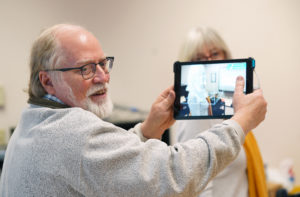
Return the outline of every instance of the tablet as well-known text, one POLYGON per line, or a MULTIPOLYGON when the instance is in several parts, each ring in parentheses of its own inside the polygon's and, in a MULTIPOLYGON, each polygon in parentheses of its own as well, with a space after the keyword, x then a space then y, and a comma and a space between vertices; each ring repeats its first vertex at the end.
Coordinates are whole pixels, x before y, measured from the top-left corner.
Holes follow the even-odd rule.
POLYGON ((236 80, 237 76, 243 76, 245 80, 245 84, 244 93, 251 93, 253 90, 253 71, 255 67, 255 60, 252 58, 245 59, 218 60, 210 61, 184 62, 174 62, 174 88, 176 96, 174 104, 174 119, 227 119, 233 116, 234 112, 232 103, 236 80))

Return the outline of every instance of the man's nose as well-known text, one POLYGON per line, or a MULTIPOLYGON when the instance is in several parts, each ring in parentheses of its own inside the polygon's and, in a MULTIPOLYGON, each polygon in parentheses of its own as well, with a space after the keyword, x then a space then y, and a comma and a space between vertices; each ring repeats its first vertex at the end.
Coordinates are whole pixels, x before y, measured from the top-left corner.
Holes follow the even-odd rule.
POLYGON ((94 74, 93 81, 95 83, 104 83, 109 81, 109 73, 106 73, 100 65, 98 65, 100 64, 96 65, 95 76, 94 74))

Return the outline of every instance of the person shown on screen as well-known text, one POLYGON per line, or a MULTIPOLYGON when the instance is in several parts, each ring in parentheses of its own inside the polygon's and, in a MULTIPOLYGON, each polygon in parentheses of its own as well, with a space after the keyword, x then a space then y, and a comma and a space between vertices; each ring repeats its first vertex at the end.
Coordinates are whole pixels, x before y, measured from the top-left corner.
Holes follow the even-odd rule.
MULTIPOLYGON (((246 140, 242 149, 235 160, 228 166, 209 183, 202 194, 199 196, 204 197, 220 197, 218 196, 227 197, 261 197, 267 196, 266 180, 265 178, 263 162, 256 142, 253 133, 249 132, 246 137, 246 140)), ((187 35, 180 52, 179 57, 179 61, 203 61, 231 59, 231 53, 223 40, 215 30, 207 27, 195 27, 187 35)), ((178 121, 177 123, 176 138, 178 142, 183 142, 193 138, 214 125, 222 123, 224 120, 211 119, 209 120, 192 120, 178 121)))
POLYGON ((159 140, 165 130, 174 123, 173 114, 173 106, 175 98, 175 93, 172 86, 168 88, 159 95, 153 104, 147 118, 133 128, 127 131, 103 120, 110 112, 113 106, 108 94, 109 90, 110 72, 113 66, 114 57, 106 56, 98 40, 91 32, 80 26, 65 24, 58 24, 43 31, 38 37, 34 43, 31 51, 28 107, 23 111, 19 122, 10 140, 6 151, 0 185, 0 197, 17 196, 85 196, 94 197, 98 196, 129 197, 169 197, 191 197, 199 195, 209 181, 238 155, 247 132, 259 125, 265 118, 267 104, 261 90, 245 96, 243 92, 245 82, 243 78, 238 76, 234 96, 234 108, 236 112, 233 117, 197 136, 192 140, 170 146, 159 140))
POLYGON ((206 89, 205 88, 206 78, 205 67, 202 65, 198 65, 196 66, 191 66, 189 69, 187 79, 187 85, 186 89, 188 93, 187 100, 188 106, 190 110, 190 115, 193 116, 197 116, 208 115, 209 113, 209 104, 207 100, 205 99, 208 97, 208 93, 206 89))

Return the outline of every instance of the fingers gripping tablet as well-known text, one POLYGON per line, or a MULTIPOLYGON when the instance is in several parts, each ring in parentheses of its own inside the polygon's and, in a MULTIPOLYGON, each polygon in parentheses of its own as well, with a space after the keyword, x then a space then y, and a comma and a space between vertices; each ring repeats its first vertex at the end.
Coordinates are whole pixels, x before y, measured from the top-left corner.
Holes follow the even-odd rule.
POLYGON ((174 89, 176 94, 176 98, 174 104, 174 119, 226 119, 232 117, 234 112, 232 104, 233 95, 235 88, 235 84, 237 76, 243 76, 245 80, 244 93, 251 93, 253 90, 253 72, 255 65, 255 60, 252 58, 245 59, 220 60, 210 61, 186 62, 174 62, 174 89))

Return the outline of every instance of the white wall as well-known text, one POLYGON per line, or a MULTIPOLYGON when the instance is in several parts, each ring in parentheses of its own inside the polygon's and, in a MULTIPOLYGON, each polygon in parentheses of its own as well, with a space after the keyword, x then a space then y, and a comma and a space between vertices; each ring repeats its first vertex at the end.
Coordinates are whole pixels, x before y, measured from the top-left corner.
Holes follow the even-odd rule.
POLYGON ((28 66, 29 52, 32 42, 42 28, 58 23, 67 22, 77 23, 86 27, 98 37, 105 51, 116 58, 111 78, 111 92, 113 100, 117 103, 134 106, 145 110, 149 109, 152 102, 161 91, 173 83, 173 74, 172 67, 177 58, 179 47, 186 32, 192 27, 199 25, 207 25, 216 28, 227 42, 235 58, 250 57, 256 58, 257 69, 268 105, 268 112, 265 122, 254 131, 263 155, 264 161, 270 166, 278 167, 280 161, 288 157, 293 158, 295 163, 296 181, 300 184, 300 129, 299 118, 300 106, 298 102, 300 98, 300 67, 299 63, 300 45, 300 0, 231 0, 224 1, 210 0, 187 1, 177 0, 129 0, 125 1, 109 0, 105 1, 97 0, 84 1, 76 0, 54 0, 50 1, 30 0, 25 1, 7 0, 0 0, 0 53, 1 60, 0 85, 4 86, 6 103, 5 108, 0 110, 0 128, 8 129, 17 124, 21 111, 26 105, 27 95, 22 90, 27 88, 29 71, 28 66))

